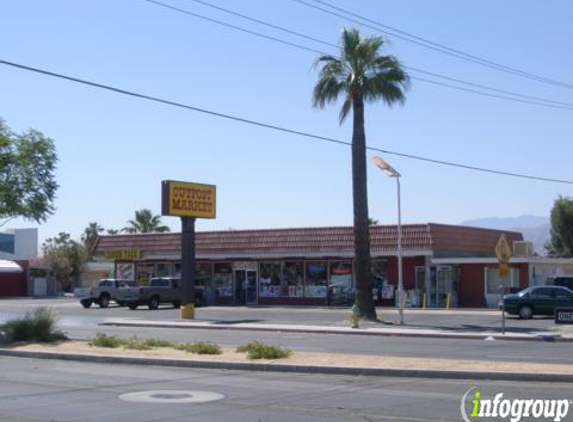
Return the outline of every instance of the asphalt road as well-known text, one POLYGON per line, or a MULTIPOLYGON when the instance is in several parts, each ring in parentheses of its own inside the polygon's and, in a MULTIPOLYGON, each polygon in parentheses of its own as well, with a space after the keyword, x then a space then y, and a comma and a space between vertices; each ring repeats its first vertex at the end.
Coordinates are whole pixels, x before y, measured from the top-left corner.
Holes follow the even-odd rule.
MULTIPOLYGON (((188 342, 198 340, 212 341, 223 346, 235 346, 254 340, 287 347, 297 351, 337 353, 351 353, 375 355, 436 358, 441 359, 465 359, 489 361, 507 361, 573 364, 570 343, 464 340, 375 336, 265 332, 220 330, 136 328, 97 326, 107 318, 136 318, 174 321, 178 319, 178 311, 168 308, 152 311, 142 308, 136 311, 116 307, 105 309, 96 308, 84 309, 74 300, 61 299, 35 300, 0 300, 0 321, 16 317, 35 307, 48 305, 54 307, 61 315, 60 327, 72 339, 92 339, 99 332, 125 337, 158 338, 180 342, 188 342)), ((305 324, 346 325, 347 310, 310 308, 213 308, 198 308, 197 319, 214 321, 305 324)), ((485 311, 461 312, 447 314, 431 311, 424 313, 418 312, 406 316, 418 323, 453 326, 455 320, 460 325, 484 325, 499 318, 495 312, 485 311)), ((525 331, 533 327, 553 325, 553 320, 538 319, 531 321, 512 320, 513 324, 520 325, 525 331)), ((396 311, 383 311, 381 316, 388 319, 397 318, 396 311)))
POLYGON ((497 393, 503 393, 505 398, 562 399, 573 399, 573 384, 516 383, 512 382, 462 381, 402 378, 332 376, 189 369, 36 360, 20 358, 1 358, 0 363, 0 420, 4 422, 81 422, 100 421, 143 422, 187 422, 192 421, 227 422, 258 421, 262 422, 325 421, 333 422, 364 421, 401 421, 408 422, 461 421, 460 407, 463 394, 473 387, 479 387, 484 398, 491 398, 497 393), (205 403, 135 403, 119 398, 126 394, 160 390, 154 397, 159 400, 181 399, 192 395, 199 398, 198 391, 222 395, 221 400, 205 403))
MULTIPOLYGON (((196 313, 196 321, 245 322, 314 325, 348 326, 349 308, 328 308, 290 307, 213 307, 197 308, 196 313)), ((0 299, 0 320, 23 314, 27 311, 39 306, 51 306, 58 310, 63 319, 73 318, 79 324, 103 320, 107 318, 126 318, 179 321, 179 311, 170 307, 163 307, 156 311, 149 311, 144 305, 134 311, 112 304, 110 308, 101 309, 94 305, 88 309, 83 309, 76 299, 0 299)), ((406 310, 405 312, 405 320, 408 327, 415 328, 435 328, 454 331, 481 331, 485 329, 501 329, 501 316, 498 310, 462 310, 450 312, 442 310, 406 310)), ((538 317, 525 321, 513 316, 507 316, 506 321, 507 332, 520 332, 549 331, 557 329, 551 317, 538 317)), ((399 319, 396 309, 378 308, 378 317, 386 322, 397 323, 399 319)))

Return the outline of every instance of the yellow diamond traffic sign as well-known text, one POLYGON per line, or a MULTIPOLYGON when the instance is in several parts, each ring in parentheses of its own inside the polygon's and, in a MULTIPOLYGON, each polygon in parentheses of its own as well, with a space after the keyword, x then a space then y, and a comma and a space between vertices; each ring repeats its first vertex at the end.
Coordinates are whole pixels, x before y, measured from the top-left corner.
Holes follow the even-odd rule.
POLYGON ((502 234, 495 248, 495 252, 499 262, 502 263, 508 263, 512 256, 512 250, 504 234, 502 234))

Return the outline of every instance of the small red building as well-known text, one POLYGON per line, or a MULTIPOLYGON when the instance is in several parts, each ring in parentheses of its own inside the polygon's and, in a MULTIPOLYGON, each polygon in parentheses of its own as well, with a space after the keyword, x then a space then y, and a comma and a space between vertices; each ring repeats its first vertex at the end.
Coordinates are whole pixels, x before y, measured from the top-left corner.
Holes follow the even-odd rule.
POLYGON ((13 297, 26 296, 27 292, 27 286, 26 288, 27 278, 26 271, 27 265, 27 261, 14 262, 14 261, 0 260, 0 297, 13 297))
MULTIPOLYGON (((196 284, 203 286, 215 304, 322 305, 345 303, 351 298, 353 286, 353 227, 303 228, 198 232, 196 238, 197 261, 196 284)), ((429 223, 402 225, 403 279, 409 306, 443 307, 447 305, 465 307, 486 307, 488 293, 496 289, 499 295, 499 276, 494 261, 495 247, 502 233, 510 243, 523 241, 522 233, 429 223)), ((114 260, 116 278, 133 279, 144 285, 150 277, 165 276, 179 276, 181 267, 181 233, 155 233, 146 234, 100 236, 94 248, 94 259, 99 260, 114 260)), ((373 294, 380 304, 393 305, 398 276, 397 266, 397 226, 371 226, 371 250, 374 288, 373 294)), ((528 264, 511 264, 509 285, 515 287, 528 285, 528 264)))

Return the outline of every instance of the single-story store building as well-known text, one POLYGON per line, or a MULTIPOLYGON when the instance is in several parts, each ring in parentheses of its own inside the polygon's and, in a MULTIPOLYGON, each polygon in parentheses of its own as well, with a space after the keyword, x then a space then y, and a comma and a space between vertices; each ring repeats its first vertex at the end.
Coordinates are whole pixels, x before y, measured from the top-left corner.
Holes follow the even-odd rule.
MULTIPOLYGON (((343 304, 351 300, 353 285, 353 227, 315 227, 259 230, 238 230, 197 232, 196 237, 196 285, 203 287, 214 304, 309 305, 343 304)), ((499 295, 500 281, 494 247, 503 233, 510 244, 523 241, 522 233, 470 227, 429 223, 402 225, 403 279, 409 306, 421 306, 424 302, 429 307, 485 307, 493 291, 499 295)), ((134 280, 139 284, 146 284, 151 277, 181 276, 181 233, 154 233, 150 234, 127 234, 100 236, 94 247, 93 256, 96 261, 113 261, 115 277, 134 280)), ((374 295, 380 305, 393 305, 398 279, 397 244, 397 226, 371 226, 371 248, 374 295)), ((529 267, 527 261, 511 260, 508 285, 515 287, 529 286, 529 267)))

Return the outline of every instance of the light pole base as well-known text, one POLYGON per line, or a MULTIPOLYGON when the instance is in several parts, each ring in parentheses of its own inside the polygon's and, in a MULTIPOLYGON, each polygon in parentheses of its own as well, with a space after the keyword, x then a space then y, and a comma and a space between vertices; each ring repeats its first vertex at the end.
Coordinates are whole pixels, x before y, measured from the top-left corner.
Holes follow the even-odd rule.
POLYGON ((191 319, 191 320, 195 319, 195 305, 193 304, 185 304, 187 305, 182 305, 180 311, 180 315, 181 319, 191 319))

